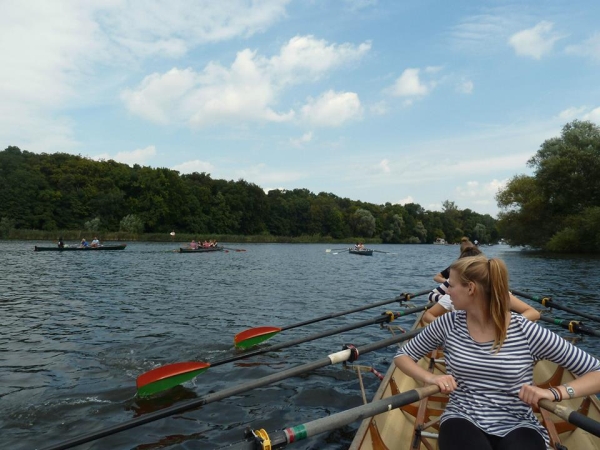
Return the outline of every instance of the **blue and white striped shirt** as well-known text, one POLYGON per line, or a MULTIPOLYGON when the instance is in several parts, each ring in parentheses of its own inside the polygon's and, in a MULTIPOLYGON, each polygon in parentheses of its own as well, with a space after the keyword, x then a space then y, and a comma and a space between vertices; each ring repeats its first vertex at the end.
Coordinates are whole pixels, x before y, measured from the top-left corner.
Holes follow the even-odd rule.
POLYGON ((517 427, 528 427, 537 430, 548 443, 549 439, 546 431, 534 414, 530 406, 520 400, 518 394, 522 385, 532 384, 534 362, 545 359, 552 361, 580 376, 588 372, 600 370, 600 361, 573 345, 554 333, 530 321, 518 314, 512 312, 506 339, 498 353, 491 349, 493 342, 481 343, 475 341, 468 333, 465 310, 442 315, 399 350, 396 356, 407 355, 415 361, 440 346, 444 348, 447 371, 457 381, 457 389, 452 393, 440 422, 452 418, 462 418, 468 420, 488 434, 504 437, 517 427))

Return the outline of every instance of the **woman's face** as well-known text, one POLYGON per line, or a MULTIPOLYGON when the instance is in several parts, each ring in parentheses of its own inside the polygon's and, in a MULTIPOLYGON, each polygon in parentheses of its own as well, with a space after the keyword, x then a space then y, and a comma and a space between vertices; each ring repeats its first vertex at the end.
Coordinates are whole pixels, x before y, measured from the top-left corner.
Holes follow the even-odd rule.
POLYGON ((448 293, 452 299, 454 307, 458 310, 462 310, 466 308, 471 302, 473 289, 472 284, 474 283, 469 283, 465 285, 461 284, 460 281, 453 281, 455 280, 459 280, 455 270, 451 269, 450 272, 450 276, 448 280, 449 286, 448 293))

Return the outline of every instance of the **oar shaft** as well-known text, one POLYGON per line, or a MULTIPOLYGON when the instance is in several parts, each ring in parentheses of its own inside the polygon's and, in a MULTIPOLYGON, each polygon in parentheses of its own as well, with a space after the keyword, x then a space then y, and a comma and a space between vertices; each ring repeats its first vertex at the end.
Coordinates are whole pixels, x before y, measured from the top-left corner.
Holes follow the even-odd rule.
POLYGON ((427 290, 412 294, 402 294, 393 299, 389 299, 349 310, 340 312, 332 313, 321 317, 282 327, 281 331, 290 329, 314 323, 332 318, 338 317, 349 314, 385 305, 396 302, 400 302, 407 301, 407 299, 413 298, 418 296, 428 294, 431 290, 427 290))
POLYGON ((520 291, 512 290, 511 292, 516 296, 526 298, 537 302, 549 308, 553 308, 561 310, 584 317, 593 321, 600 322, 600 317, 596 316, 583 312, 574 309, 557 303, 546 297, 541 297, 528 294, 520 291))
MULTIPOLYGON (((255 380, 230 388, 210 394, 136 418, 124 423, 108 427, 102 430, 86 434, 52 446, 47 447, 43 450, 62 450, 70 448, 148 423, 176 414, 185 412, 222 399, 246 392, 252 389, 265 386, 278 381, 295 376, 333 364, 347 360, 351 354, 351 350, 345 350, 316 361, 292 368, 255 380)), ((387 339, 363 346, 357 349, 360 355, 384 348, 412 338, 420 332, 420 328, 387 339)))
POLYGON ((583 334, 600 337, 600 332, 583 325, 577 321, 552 318, 545 316, 541 315, 540 320, 560 326, 574 333, 579 332, 583 334))
MULTIPOLYGON (((259 349, 216 361, 211 363, 211 367, 213 367, 238 360, 243 359, 262 354, 275 351, 303 343, 341 333, 374 324, 389 322, 390 318, 387 314, 383 314, 375 318, 366 320, 361 322, 330 330, 289 341, 259 349)), ((416 313, 427 309, 430 305, 419 306, 421 307, 410 308, 401 312, 394 314, 394 318, 416 313)))
MULTIPOLYGON (((395 409, 420 400, 428 396, 439 392, 439 386, 431 385, 426 387, 418 388, 344 411, 306 423, 275 432, 270 435, 271 446, 272 450, 284 448, 289 444, 294 442, 312 437, 322 433, 331 431, 360 420, 395 409)), ((253 440, 232 445, 231 450, 256 450, 255 440, 253 440)))
POLYGON ((564 420, 596 436, 600 436, 600 423, 580 413, 565 405, 558 403, 554 403, 548 400, 544 399, 539 401, 539 406, 555 414, 564 420))

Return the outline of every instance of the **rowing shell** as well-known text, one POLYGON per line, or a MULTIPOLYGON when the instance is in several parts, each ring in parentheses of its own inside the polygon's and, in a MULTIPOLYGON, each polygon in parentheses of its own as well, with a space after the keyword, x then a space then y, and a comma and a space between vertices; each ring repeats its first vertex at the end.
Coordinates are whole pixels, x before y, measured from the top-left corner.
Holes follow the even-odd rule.
MULTIPOLYGON (((437 438, 440 417, 448 400, 448 395, 438 394, 415 403, 363 420, 349 449, 354 450, 429 450, 438 449, 437 438)), ((600 450, 600 438, 578 428, 566 422, 549 412, 543 410, 537 416, 544 424, 550 436, 552 448, 561 448, 556 444, 560 444, 571 450, 600 450)), ((372 401, 420 387, 414 379, 405 375, 392 363, 372 401)), ((534 382, 541 387, 557 386, 572 381, 575 377, 570 372, 549 361, 539 361, 534 368, 534 382)), ((595 396, 583 398, 577 398, 560 402, 596 421, 600 421, 600 403, 595 396)), ((445 373, 444 359, 441 350, 437 350, 430 355, 421 359, 418 365, 437 374, 445 373)), ((422 326, 418 319, 413 327, 422 326)))

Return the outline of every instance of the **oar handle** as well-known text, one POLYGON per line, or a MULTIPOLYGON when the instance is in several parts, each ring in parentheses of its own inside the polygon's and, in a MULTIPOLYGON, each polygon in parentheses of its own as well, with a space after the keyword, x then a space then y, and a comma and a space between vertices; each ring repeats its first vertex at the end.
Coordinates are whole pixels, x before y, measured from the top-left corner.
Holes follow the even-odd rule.
POLYGON ((596 436, 600 437, 600 423, 582 414, 563 404, 552 402, 546 399, 539 400, 539 406, 553 413, 568 422, 596 436))
POLYGON ((519 291, 515 290, 511 290, 512 293, 517 296, 526 298, 537 302, 548 308, 555 308, 567 312, 578 315, 597 322, 600 322, 600 317, 596 316, 583 312, 574 309, 557 303, 552 301, 551 297, 541 297, 532 295, 519 291))

